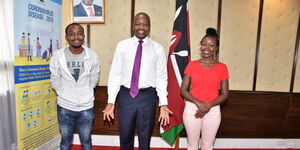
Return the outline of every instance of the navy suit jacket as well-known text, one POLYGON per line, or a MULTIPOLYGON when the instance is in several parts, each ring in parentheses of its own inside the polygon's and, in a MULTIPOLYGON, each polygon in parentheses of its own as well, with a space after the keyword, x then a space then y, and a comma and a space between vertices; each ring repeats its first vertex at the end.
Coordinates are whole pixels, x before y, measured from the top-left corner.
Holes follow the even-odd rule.
MULTIPOLYGON (((81 3, 75 6, 74 7, 74 17, 86 17, 88 16, 82 4, 81 3)), ((95 16, 102 16, 102 7, 97 5, 93 4, 95 16)))

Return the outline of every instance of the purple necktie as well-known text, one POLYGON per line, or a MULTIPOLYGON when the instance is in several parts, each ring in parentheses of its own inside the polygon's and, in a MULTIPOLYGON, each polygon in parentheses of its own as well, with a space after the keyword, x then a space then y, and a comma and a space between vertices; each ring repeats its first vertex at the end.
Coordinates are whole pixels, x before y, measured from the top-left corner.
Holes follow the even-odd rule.
POLYGON ((140 71, 141 60, 142 52, 142 45, 143 41, 141 40, 139 40, 139 42, 136 53, 135 58, 132 74, 130 90, 130 94, 132 98, 135 98, 138 94, 139 77, 140 71))

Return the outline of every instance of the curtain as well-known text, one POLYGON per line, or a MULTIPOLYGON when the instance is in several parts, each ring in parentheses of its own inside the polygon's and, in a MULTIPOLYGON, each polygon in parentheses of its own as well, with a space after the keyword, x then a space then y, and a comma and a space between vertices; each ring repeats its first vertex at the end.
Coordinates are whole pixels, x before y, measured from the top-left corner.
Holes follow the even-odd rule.
POLYGON ((0 0, 0 150, 12 150, 17 149, 16 120, 15 109, 14 86, 14 71, 13 73, 14 63, 13 32, 13 0, 0 0))

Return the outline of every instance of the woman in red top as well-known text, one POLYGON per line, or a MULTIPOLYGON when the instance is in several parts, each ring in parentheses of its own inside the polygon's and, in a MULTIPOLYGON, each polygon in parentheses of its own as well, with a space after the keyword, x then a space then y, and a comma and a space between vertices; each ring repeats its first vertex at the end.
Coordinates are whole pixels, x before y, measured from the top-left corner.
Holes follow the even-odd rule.
POLYGON ((202 39, 200 48, 201 60, 191 61, 185 69, 183 81, 181 87, 181 95, 185 98, 186 102, 185 108, 184 110, 183 119, 187 135, 188 143, 188 150, 198 150, 200 135, 201 132, 201 144, 202 150, 212 150, 216 134, 220 124, 221 118, 220 109, 219 104, 223 102, 228 96, 229 90, 229 85, 228 81, 229 77, 227 67, 226 65, 216 60, 215 56, 219 48, 219 37, 215 29, 209 27, 206 31, 206 35, 202 39), (219 88, 222 91, 219 95, 219 88), (189 92, 189 90, 191 84, 191 88, 189 92))

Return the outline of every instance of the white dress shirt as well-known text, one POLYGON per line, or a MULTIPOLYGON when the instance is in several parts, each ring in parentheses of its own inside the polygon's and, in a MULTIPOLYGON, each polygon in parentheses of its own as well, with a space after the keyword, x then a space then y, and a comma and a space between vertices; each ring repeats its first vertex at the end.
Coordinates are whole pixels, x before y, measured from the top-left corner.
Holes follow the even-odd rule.
MULTIPOLYGON (((167 99, 167 73, 166 60, 163 47, 158 43, 146 37, 143 41, 142 48, 143 46, 142 52, 141 65, 140 69, 139 84, 139 88, 145 88, 152 87, 156 88, 157 94, 159 98, 159 106, 166 105, 168 104, 167 99)), ((130 88, 131 83, 131 79, 135 56, 137 49, 139 39, 134 36, 134 37, 121 41, 117 45, 114 56, 109 75, 108 84, 108 103, 114 104, 121 85, 126 86, 124 87, 130 88)))

